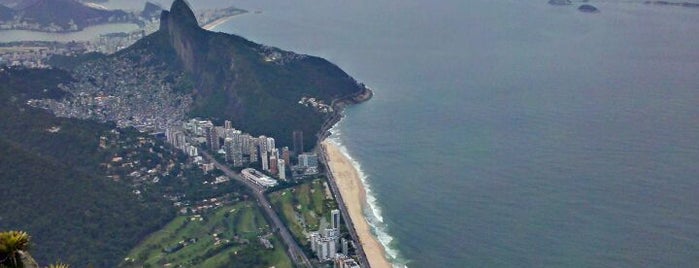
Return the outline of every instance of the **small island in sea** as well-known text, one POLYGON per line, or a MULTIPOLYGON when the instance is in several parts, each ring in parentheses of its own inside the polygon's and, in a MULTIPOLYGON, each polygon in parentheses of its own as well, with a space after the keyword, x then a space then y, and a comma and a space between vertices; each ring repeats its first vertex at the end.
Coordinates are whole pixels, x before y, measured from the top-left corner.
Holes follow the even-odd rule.
POLYGON ((597 13, 600 11, 596 7, 588 4, 583 4, 585 5, 581 5, 578 9, 579 11, 587 13, 597 13))

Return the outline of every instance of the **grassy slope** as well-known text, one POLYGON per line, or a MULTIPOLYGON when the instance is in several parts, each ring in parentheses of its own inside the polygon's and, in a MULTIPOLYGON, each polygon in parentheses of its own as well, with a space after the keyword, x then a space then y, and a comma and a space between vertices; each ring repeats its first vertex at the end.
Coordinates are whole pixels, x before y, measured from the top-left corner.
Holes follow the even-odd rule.
POLYGON ((257 237, 268 232, 270 228, 257 208, 250 202, 242 202, 234 205, 222 207, 210 213, 202 215, 202 222, 190 216, 179 216, 162 229, 150 236, 127 255, 131 258, 136 259, 136 262, 122 264, 123 267, 158 266, 167 263, 201 267, 228 267, 235 264, 235 260, 239 258, 245 258, 251 248, 258 253, 263 253, 256 264, 262 267, 272 266, 279 267, 291 267, 291 263, 280 243, 274 239, 275 250, 259 249, 257 237), (193 243, 174 253, 164 253, 163 248, 173 246, 182 240, 196 238, 197 242, 193 243), (214 233, 219 234, 218 238, 227 239, 233 241, 229 246, 215 245, 214 233), (248 240, 249 244, 240 241, 236 242, 232 239, 235 235, 248 240))
POLYGON ((270 201, 273 205, 298 242, 302 245, 309 246, 309 242, 304 234, 304 231, 317 231, 321 222, 321 218, 325 218, 325 222, 329 224, 330 211, 338 206, 332 201, 326 199, 325 191, 325 187, 322 180, 319 179, 294 187, 269 194, 270 201), (297 214, 302 216, 308 226, 305 229, 296 218, 297 214))

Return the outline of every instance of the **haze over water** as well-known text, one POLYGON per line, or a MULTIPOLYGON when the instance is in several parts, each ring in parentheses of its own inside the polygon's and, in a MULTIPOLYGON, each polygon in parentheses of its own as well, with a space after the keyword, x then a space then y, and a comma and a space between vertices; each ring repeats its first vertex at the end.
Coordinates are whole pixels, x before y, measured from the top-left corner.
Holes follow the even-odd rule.
POLYGON ((699 9, 645 5, 638 2, 592 1, 602 12, 598 14, 579 13, 575 7, 553 7, 542 1, 336 1, 306 1, 285 4, 274 1, 238 1, 236 6, 264 12, 239 17, 216 29, 239 34, 252 40, 287 49, 326 57, 377 91, 374 100, 347 110, 347 117, 338 128, 340 141, 361 165, 377 201, 388 234, 394 238, 390 245, 410 267, 641 267, 691 267, 699 263, 699 106, 699 9))

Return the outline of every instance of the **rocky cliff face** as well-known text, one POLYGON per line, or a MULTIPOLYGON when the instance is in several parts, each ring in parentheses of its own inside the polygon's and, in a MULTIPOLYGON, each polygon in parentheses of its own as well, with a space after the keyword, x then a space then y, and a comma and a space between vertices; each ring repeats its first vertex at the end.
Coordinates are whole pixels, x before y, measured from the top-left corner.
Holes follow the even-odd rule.
POLYGON ((201 63, 197 61, 196 54, 205 54, 203 42, 199 42, 205 38, 204 30, 199 27, 196 17, 188 5, 184 0, 177 0, 173 2, 170 11, 163 11, 161 15, 161 22, 159 31, 167 33, 171 45, 177 53, 178 58, 181 62, 186 70, 190 72, 196 72, 196 67, 201 63))

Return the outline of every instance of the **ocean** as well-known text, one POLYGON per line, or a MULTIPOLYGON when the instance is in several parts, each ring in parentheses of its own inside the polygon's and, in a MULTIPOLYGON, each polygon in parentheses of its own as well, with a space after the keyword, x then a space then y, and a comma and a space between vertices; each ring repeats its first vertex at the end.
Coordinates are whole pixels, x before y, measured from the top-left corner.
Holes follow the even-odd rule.
POLYGON ((455 1, 378 0, 334 1, 307 0, 290 2, 245 0, 234 2, 240 8, 263 11, 234 18, 215 30, 239 34, 254 41, 327 58, 376 90, 375 99, 347 110, 346 117, 334 130, 335 136, 360 167, 370 190, 368 214, 395 263, 415 267, 691 267, 699 265, 699 115, 699 9, 651 5, 636 1, 589 1, 602 11, 592 15, 576 11, 577 5, 560 7, 548 5, 545 1, 455 1))
MULTIPOLYGON (((344 120, 333 129, 333 136, 359 167, 369 190, 367 215, 394 263, 411 267, 694 267, 699 265, 699 118, 699 8, 647 5, 640 1, 588 1, 601 10, 595 14, 578 12, 576 6, 550 6, 546 0, 444 0, 440 1, 394 0, 301 0, 295 1, 243 0, 226 2, 254 12, 234 18, 214 30, 238 34, 256 42, 326 58, 375 90, 373 100, 347 109, 344 120)), ((196 9, 223 4, 219 0, 190 1, 196 9)), ((131 1, 111 0, 117 4, 131 1)))

